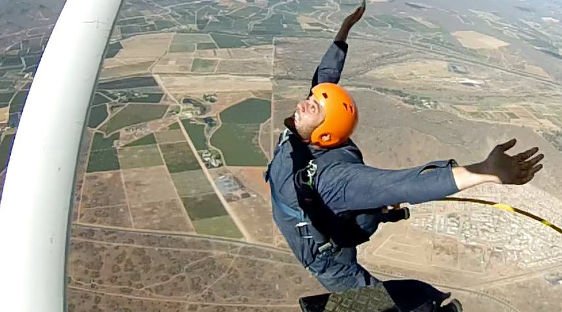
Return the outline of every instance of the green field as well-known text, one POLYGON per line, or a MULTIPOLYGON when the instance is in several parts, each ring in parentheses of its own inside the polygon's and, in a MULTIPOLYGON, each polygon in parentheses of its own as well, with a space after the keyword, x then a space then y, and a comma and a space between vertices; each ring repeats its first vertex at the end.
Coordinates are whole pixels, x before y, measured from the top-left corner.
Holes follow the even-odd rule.
POLYGON ((0 67, 13 67, 23 65, 22 62, 22 61, 20 56, 13 56, 7 55, 9 56, 0 56, 0 67))
POLYGON ((202 43, 197 43, 197 50, 201 50, 216 49, 218 48, 214 42, 204 42, 202 43))
POLYGON ((224 237, 239 239, 244 238, 228 214, 227 216, 223 216, 193 221, 192 222, 194 226, 197 233, 204 235, 208 235, 224 237))
POLYGON ((213 135, 211 139, 211 144, 221 150, 224 156, 226 164, 232 166, 261 166, 267 164, 267 160, 263 152, 259 146, 259 130, 260 124, 264 122, 270 117, 271 109, 270 101, 261 99, 252 98, 241 102, 227 109, 220 114, 222 125, 213 135))
POLYGON ((119 140, 120 137, 119 133, 117 133, 106 138, 104 138, 103 134, 99 133, 95 133, 94 136, 92 143, 91 150, 94 151, 99 150, 103 150, 113 148, 114 145, 114 141, 119 140))
POLYGON ((128 25, 135 24, 142 25, 146 23, 146 21, 144 17, 136 17, 132 18, 120 19, 115 23, 118 25, 128 25))
POLYGON ((258 142, 259 124, 242 124, 226 123, 221 126, 214 134, 211 139, 211 144, 221 150, 225 158, 226 165, 233 166, 263 166, 267 164, 267 160, 264 154, 259 147, 258 142))
POLYGON ((130 147, 139 146, 156 144, 157 143, 155 137, 153 133, 150 133, 150 134, 136 140, 124 146, 126 147, 130 147))
POLYGON ((14 94, 14 92, 10 92, 6 93, 0 93, 0 108, 8 106, 14 94))
POLYGON ((6 93, 0 93, 0 102, 4 102, 8 103, 10 102, 12 98, 15 93, 16 92, 8 92, 6 93))
POLYGON ((119 26, 120 31, 124 38, 126 38, 132 35, 133 34, 141 33, 141 29, 140 26, 134 25, 129 25, 127 26, 119 26))
POLYGON ((24 57, 24 60, 26 67, 33 66, 38 64, 41 58, 41 55, 28 55, 24 57))
POLYGON ((251 34, 258 35, 268 34, 271 35, 278 35, 282 34, 284 30, 283 26, 284 22, 284 18, 282 14, 272 14, 268 19, 264 20, 259 23, 255 25, 251 33, 251 34))
POLYGON ((176 34, 173 39, 168 52, 191 52, 195 51, 196 45, 197 43, 206 42, 213 42, 210 36, 206 34, 176 34))
POLYGON ((195 58, 193 61, 191 72, 204 72, 209 73, 214 72, 216 67, 218 63, 218 60, 206 59, 195 58))
POLYGON ((128 105, 113 116, 111 118, 104 127, 105 133, 111 133, 119 129, 129 126, 153 120, 163 117, 169 107, 165 105, 141 104, 134 104, 132 105, 128 105))
POLYGON ((128 99, 128 102, 147 103, 158 103, 162 100, 163 94, 164 93, 145 93, 137 97, 132 97, 128 99))
POLYGON ((99 90, 98 88, 98 93, 99 93, 108 98, 112 100, 113 101, 115 101, 119 99, 119 95, 113 92, 114 91, 103 90, 99 90))
POLYGON ((181 143, 160 144, 160 148, 164 157, 165 162, 168 169, 170 173, 175 173, 189 170, 193 170, 200 169, 199 163, 193 154, 187 142, 179 142, 181 143))
MULTIPOLYGON (((194 221, 209 218, 220 216, 227 215, 227 213, 217 195, 213 192, 205 195, 189 197, 183 197, 182 199, 183 203, 186 208, 189 215, 190 219, 194 221)), ((206 183, 210 183, 207 180, 206 183)))
POLYGON ((172 179, 178 193, 179 197, 185 197, 200 196, 198 195, 213 193, 214 191, 213 187, 209 182, 206 176, 202 170, 190 170, 171 174, 172 179))
POLYGON ((15 134, 5 134, 4 138, 0 144, 0 171, 4 170, 6 168, 11 150, 13 145, 13 142, 15 138, 15 134))
POLYGON ((186 119, 181 121, 186 130, 196 149, 197 150, 207 150, 207 140, 204 133, 205 125, 191 123, 189 120, 186 119))
POLYGON ((181 52, 194 52, 196 49, 196 44, 194 43, 184 42, 182 43, 178 43, 171 46, 170 45, 169 51, 170 53, 181 52))
POLYGON ((117 155, 117 151, 114 149, 107 149, 105 150, 100 150, 92 151, 90 154, 87 170, 88 173, 92 172, 107 171, 116 170, 120 169, 117 155))
POLYGON ((174 27, 176 24, 168 20, 155 20, 154 23, 158 30, 163 30, 169 28, 174 27))
POLYGON ((231 35, 216 33, 211 33, 211 35, 214 41, 215 41, 219 48, 239 48, 248 46, 241 40, 245 37, 231 35))
POLYGON ((247 6, 233 12, 227 15, 237 18, 240 18, 247 19, 253 15, 254 15, 262 11, 262 9, 258 7, 254 6, 247 6))
POLYGON ((102 171, 119 170, 119 162, 116 149, 113 146, 114 141, 119 139, 119 132, 113 135, 106 138, 103 137, 103 134, 95 132, 91 147, 91 151, 89 157, 87 172, 95 172, 102 171))
MULTIPOLYGON (((0 89, 11 89, 13 86, 14 85, 12 81, 6 80, 0 80, 0 89)), ((1 77, 1 73, 0 75, 1 77)))
POLYGON ((25 90, 27 91, 18 91, 11 101, 9 113, 19 112, 22 112, 26 100, 29 92, 29 90, 25 90))
POLYGON ((176 130, 181 129, 181 128, 180 124, 176 122, 176 123, 171 124, 168 128, 170 130, 176 130))
POLYGON ((91 128, 96 128, 107 118, 108 114, 106 105, 98 105, 91 108, 90 109, 90 114, 88 120, 88 127, 91 128))
POLYGON ((96 91, 94 98, 92 102, 92 105, 95 105, 107 103, 111 101, 112 100, 108 98, 101 93, 97 92, 96 91))
POLYGON ((243 101, 221 112, 220 116, 223 123, 250 124, 260 124, 266 121, 271 115, 271 105, 269 100, 252 98, 243 101))

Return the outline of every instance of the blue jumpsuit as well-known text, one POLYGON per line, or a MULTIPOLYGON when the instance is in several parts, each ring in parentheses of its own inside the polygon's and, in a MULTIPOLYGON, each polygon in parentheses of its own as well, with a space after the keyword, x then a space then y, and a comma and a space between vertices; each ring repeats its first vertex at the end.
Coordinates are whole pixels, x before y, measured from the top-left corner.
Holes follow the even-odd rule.
MULTIPOLYGON (((315 159, 331 159, 335 161, 319 161, 314 180, 315 189, 327 209, 336 216, 351 213, 353 221, 369 236, 374 234, 381 220, 379 219, 381 208, 398 203, 409 203, 414 204, 439 199, 458 192, 451 169, 456 163, 452 159, 431 162, 425 165, 403 170, 384 170, 365 165, 359 148, 351 141, 337 148, 329 149, 318 149, 306 146, 315 159)), ((294 163, 302 163, 287 140, 296 134, 288 130, 280 138, 265 176, 271 188, 273 219, 295 255, 305 268, 314 275, 325 288, 332 292, 339 292, 347 289, 373 285, 380 282, 357 262, 356 246, 348 246, 318 250, 323 242, 319 242, 302 230, 301 225, 311 222, 299 205, 295 183, 294 163)), ((326 82, 338 83, 344 65, 347 52, 347 44, 341 40, 332 43, 316 70, 312 82, 312 87, 319 83, 326 82)), ((332 229, 344 235, 349 232, 344 226, 332 229)))

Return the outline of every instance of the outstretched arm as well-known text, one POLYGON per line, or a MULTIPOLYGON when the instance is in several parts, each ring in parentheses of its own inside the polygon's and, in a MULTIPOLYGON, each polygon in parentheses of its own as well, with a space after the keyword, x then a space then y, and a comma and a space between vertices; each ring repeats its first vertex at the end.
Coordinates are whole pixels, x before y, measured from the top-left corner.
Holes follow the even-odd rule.
MULTIPOLYGON (((320 64, 317 68, 312 79, 311 89, 317 85, 317 84, 325 82, 338 83, 344 66, 348 48, 348 46, 346 42, 349 32, 355 23, 360 20, 365 11, 365 7, 361 6, 348 16, 344 20, 333 42, 322 58, 320 64)), ((312 94, 310 90, 309 96, 312 94)))
POLYGON ((505 143, 497 145, 483 162, 477 163, 463 167, 456 167, 452 169, 455 182, 460 191, 483 183, 512 184, 518 185, 525 184, 533 179, 535 174, 543 168, 542 164, 537 164, 544 158, 544 154, 540 154, 532 158, 530 158, 540 150, 536 147, 513 156, 508 156, 505 152, 510 149, 516 144, 516 140, 513 139, 505 143))
POLYGON ((506 151, 513 147, 517 141, 513 139, 503 144, 497 145, 483 162, 465 166, 458 166, 453 160, 432 162, 425 165, 407 169, 395 170, 383 170, 361 164, 337 163, 332 164, 318 173, 317 188, 325 202, 337 212, 348 210, 357 210, 388 206, 403 203, 416 204, 443 198, 468 188, 485 183, 508 184, 522 185, 528 183, 543 166, 539 162, 544 158, 543 154, 534 155, 538 152, 538 148, 533 148, 513 156, 507 155, 506 151))

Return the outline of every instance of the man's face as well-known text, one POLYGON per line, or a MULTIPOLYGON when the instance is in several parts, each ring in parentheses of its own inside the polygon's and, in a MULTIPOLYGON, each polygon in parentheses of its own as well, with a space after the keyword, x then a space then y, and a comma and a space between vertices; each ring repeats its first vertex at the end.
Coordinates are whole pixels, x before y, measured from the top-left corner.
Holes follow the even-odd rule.
POLYGON ((294 120, 295 128, 302 139, 306 140, 306 141, 310 140, 312 132, 324 121, 325 116, 324 109, 321 104, 316 101, 312 95, 309 98, 302 101, 297 104, 296 110, 294 114, 294 120))

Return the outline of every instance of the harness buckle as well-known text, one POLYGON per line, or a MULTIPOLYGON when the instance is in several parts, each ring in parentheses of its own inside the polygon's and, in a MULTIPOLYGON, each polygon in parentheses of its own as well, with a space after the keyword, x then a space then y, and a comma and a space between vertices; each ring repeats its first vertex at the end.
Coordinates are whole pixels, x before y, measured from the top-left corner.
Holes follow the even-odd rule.
POLYGON ((308 239, 312 239, 313 237, 311 234, 308 225, 310 224, 307 222, 300 222, 295 225, 295 229, 296 229, 298 235, 302 238, 308 239))

